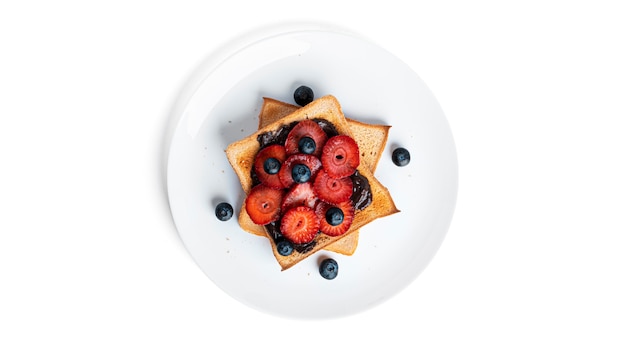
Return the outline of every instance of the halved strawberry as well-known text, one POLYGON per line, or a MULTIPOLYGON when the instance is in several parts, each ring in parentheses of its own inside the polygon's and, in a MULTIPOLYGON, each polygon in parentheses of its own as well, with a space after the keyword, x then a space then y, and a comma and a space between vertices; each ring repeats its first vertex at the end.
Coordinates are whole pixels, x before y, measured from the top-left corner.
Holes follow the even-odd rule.
POLYGON ((338 135, 330 138, 324 146, 321 158, 322 163, 324 168, 332 178, 340 178, 352 175, 358 166, 360 162, 359 148, 356 142, 350 136, 344 135, 338 135))
POLYGON ((314 210, 305 206, 299 206, 289 209, 283 216, 281 222, 281 232, 288 240, 295 244, 303 244, 308 243, 314 240, 319 230, 320 222, 314 210))
POLYGON ((328 137, 322 128, 315 122, 311 120, 302 120, 291 130, 287 137, 285 144, 285 148, 288 154, 296 154, 300 153, 311 154, 318 157, 322 154, 322 149, 328 138, 328 137), (308 144, 304 146, 300 143, 304 137, 309 137, 313 141, 313 145, 308 144))
POLYGON ((349 200, 353 193, 353 183, 350 177, 336 178, 331 178, 324 168, 318 172, 313 185, 313 190, 316 196, 327 203, 338 204, 349 200))
POLYGON ((287 193, 283 198, 282 206, 281 207, 283 213, 292 208, 298 206, 306 206, 312 208, 316 205, 317 198, 314 193, 311 181, 299 184, 295 184, 287 193))
POLYGON ((321 161, 316 157, 312 155, 304 154, 295 154, 288 157, 283 164, 278 174, 281 182, 285 188, 290 188, 295 182, 292 173, 293 169, 295 165, 305 165, 309 169, 310 173, 309 179, 314 179, 318 172, 322 167, 321 161))
POLYGON ((350 200, 337 205, 333 205, 323 202, 319 202, 315 209, 316 214, 320 222, 320 231, 330 236, 338 236, 347 232, 351 226, 354 216, 354 208, 350 200))
POLYGON ((256 174, 260 182, 270 187, 279 189, 284 187, 279 177, 278 173, 287 157, 285 149, 282 145, 273 144, 275 145, 270 145, 260 150, 256 155, 253 167, 256 174))
POLYGON ((245 201, 246 210, 253 222, 259 225, 265 225, 279 219, 281 208, 280 208, 284 194, 283 190, 274 189, 262 184, 260 184, 252 188, 245 201))

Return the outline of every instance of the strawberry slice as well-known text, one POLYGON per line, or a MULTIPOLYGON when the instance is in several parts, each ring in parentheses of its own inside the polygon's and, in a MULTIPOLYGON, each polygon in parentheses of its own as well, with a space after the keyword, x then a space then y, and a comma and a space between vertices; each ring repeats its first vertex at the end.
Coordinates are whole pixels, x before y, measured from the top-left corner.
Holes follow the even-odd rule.
POLYGON ((284 187, 279 177, 278 173, 287 157, 285 149, 282 145, 275 145, 270 145, 260 150, 256 155, 253 167, 256 174, 260 182, 272 188, 279 189, 284 187))
POLYGON ((286 194, 283 199, 281 208, 283 213, 292 208, 298 206, 306 206, 312 208, 314 208, 317 201, 317 198, 314 193, 311 181, 299 184, 295 184, 286 194))
POLYGON ((320 222, 314 210, 305 206, 299 206, 289 209, 283 216, 281 223, 281 231, 288 240, 295 244, 303 244, 308 243, 314 240, 319 230, 320 222))
POLYGON ((320 221, 320 231, 330 236, 338 236, 347 232, 351 226, 354 216, 354 208, 350 200, 337 205, 333 205, 323 202, 319 202, 315 209, 315 213, 320 221))
POLYGON ((303 165, 307 167, 310 172, 309 179, 312 180, 314 179, 318 172, 322 168, 322 164, 318 158, 312 155, 304 154, 295 154, 288 157, 283 164, 278 174, 281 182, 285 188, 289 188, 296 183, 293 177, 292 173, 294 166, 299 165, 303 165))
POLYGON ((260 225, 265 225, 270 223, 279 219, 280 215, 282 199, 285 191, 272 188, 262 184, 260 184, 252 188, 245 201, 245 206, 247 212, 254 223, 260 225))
POLYGON ((353 183, 350 177, 336 178, 331 178, 324 168, 318 172, 313 185, 313 190, 316 196, 327 203, 334 204, 338 204, 349 200, 353 193, 353 183))
POLYGON ((311 120, 303 120, 296 125, 290 132, 287 137, 285 144, 285 148, 288 154, 295 154, 302 153, 315 155, 317 158, 322 154, 322 149, 328 138, 328 137, 322 128, 315 122, 311 120), (306 137, 310 138, 310 140, 306 139, 302 139, 306 137))
POLYGON ((360 158, 358 145, 350 136, 344 135, 338 135, 330 138, 324 146, 321 157, 321 161, 324 168, 332 178, 340 178, 352 175, 360 163, 360 158))

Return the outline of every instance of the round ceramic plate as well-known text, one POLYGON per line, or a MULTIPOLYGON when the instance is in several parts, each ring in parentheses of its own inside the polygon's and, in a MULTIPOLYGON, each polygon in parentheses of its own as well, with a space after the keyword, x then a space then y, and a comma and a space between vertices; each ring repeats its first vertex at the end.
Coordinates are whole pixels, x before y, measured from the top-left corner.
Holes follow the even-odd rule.
POLYGON ((428 264, 441 244, 453 215, 457 190, 457 159, 451 131, 437 101, 421 79, 404 63, 378 46, 355 35, 329 30, 294 30, 264 37, 234 48, 198 80, 197 89, 184 101, 170 142, 167 170, 167 188, 173 218, 182 241, 195 261, 212 281, 231 296, 252 307, 272 314, 297 318, 327 318, 347 315, 362 311, 384 301, 410 284, 428 264), (215 217, 215 205, 222 201, 231 203, 238 214, 245 196, 238 179, 228 162, 224 151, 230 143, 245 138, 256 131, 263 96, 293 103, 293 91, 300 85, 311 86, 316 96, 335 95, 347 117, 365 122, 391 125, 387 143, 375 175, 389 190, 400 212, 374 221, 361 229, 358 246, 354 254, 349 256, 321 250, 288 270, 282 271, 272 253, 268 239, 245 232, 239 227, 236 216, 224 223, 215 217), (321 256, 334 258, 339 263, 339 275, 333 280, 325 280, 317 270, 321 256), (411 163, 404 167, 395 166, 391 159, 392 150, 399 146, 407 148, 411 154, 411 163))

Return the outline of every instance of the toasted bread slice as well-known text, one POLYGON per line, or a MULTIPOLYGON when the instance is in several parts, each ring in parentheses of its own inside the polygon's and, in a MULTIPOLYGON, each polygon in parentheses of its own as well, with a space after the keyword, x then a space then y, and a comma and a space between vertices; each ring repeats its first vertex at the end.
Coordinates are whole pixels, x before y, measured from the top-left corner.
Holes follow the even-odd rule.
MULTIPOLYGON (((361 151, 361 161, 370 166, 370 171, 374 172, 382 154, 388 137, 388 133, 390 126, 377 124, 367 124, 345 117, 357 143, 365 148, 373 146, 373 150, 365 149, 361 151), (376 141, 376 143, 368 143, 365 141, 376 141)), ((264 97, 263 103, 259 117, 259 129, 277 121, 300 108, 300 106, 290 104, 274 99, 264 97)), ((349 235, 329 245, 324 249, 344 255, 353 255, 358 245, 358 230, 353 232, 349 235)), ((246 227, 251 230, 253 234, 263 236, 264 234, 264 228, 251 222, 252 221, 245 215, 240 215, 248 225, 246 227)))
MULTIPOLYGON (((281 119, 260 129, 253 134, 242 140, 230 144, 226 150, 227 157, 239 179, 243 189, 247 195, 251 189, 253 184, 251 176, 251 171, 254 159, 260 148, 257 138, 264 133, 272 133, 280 128, 281 126, 306 119, 319 118, 327 120, 334 125, 339 134, 354 136, 343 114, 338 101, 332 96, 326 96, 316 100, 302 108, 297 110, 281 119)), ((375 178, 368 165, 361 163, 356 170, 369 181, 372 203, 364 209, 356 211, 350 230, 344 235, 333 237, 320 233, 308 251, 304 252, 294 251, 290 256, 281 256, 277 251, 275 242, 265 230, 265 234, 271 244, 274 255, 282 270, 286 270, 319 250, 347 236, 375 219, 393 214, 399 211, 396 207, 391 196, 386 188, 375 178)), ((251 232, 244 226, 249 226, 243 220, 239 223, 246 231, 251 232)), ((367 149, 366 145, 359 145, 360 149, 367 149)), ((377 143, 371 140, 367 143, 377 143)), ((242 213, 246 214, 245 207, 242 213)))

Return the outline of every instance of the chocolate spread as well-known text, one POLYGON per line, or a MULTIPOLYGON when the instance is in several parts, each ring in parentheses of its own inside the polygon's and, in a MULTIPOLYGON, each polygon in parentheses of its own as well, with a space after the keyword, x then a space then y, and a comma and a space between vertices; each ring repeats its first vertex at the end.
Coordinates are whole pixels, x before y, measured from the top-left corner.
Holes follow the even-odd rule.
POLYGON ((339 134, 334 125, 325 119, 315 118, 312 120, 314 121, 322 128, 329 138, 335 136, 339 134))
POLYGON ((351 200, 356 210, 363 210, 372 203, 372 195, 370 185, 368 180, 357 171, 351 176, 353 184, 353 193, 351 197, 351 200))
POLYGON ((261 149, 269 145, 273 144, 277 144, 284 145, 286 141, 288 135, 291 130, 299 121, 295 121, 288 125, 282 125, 279 129, 275 131, 271 131, 260 134, 257 138, 261 149))

